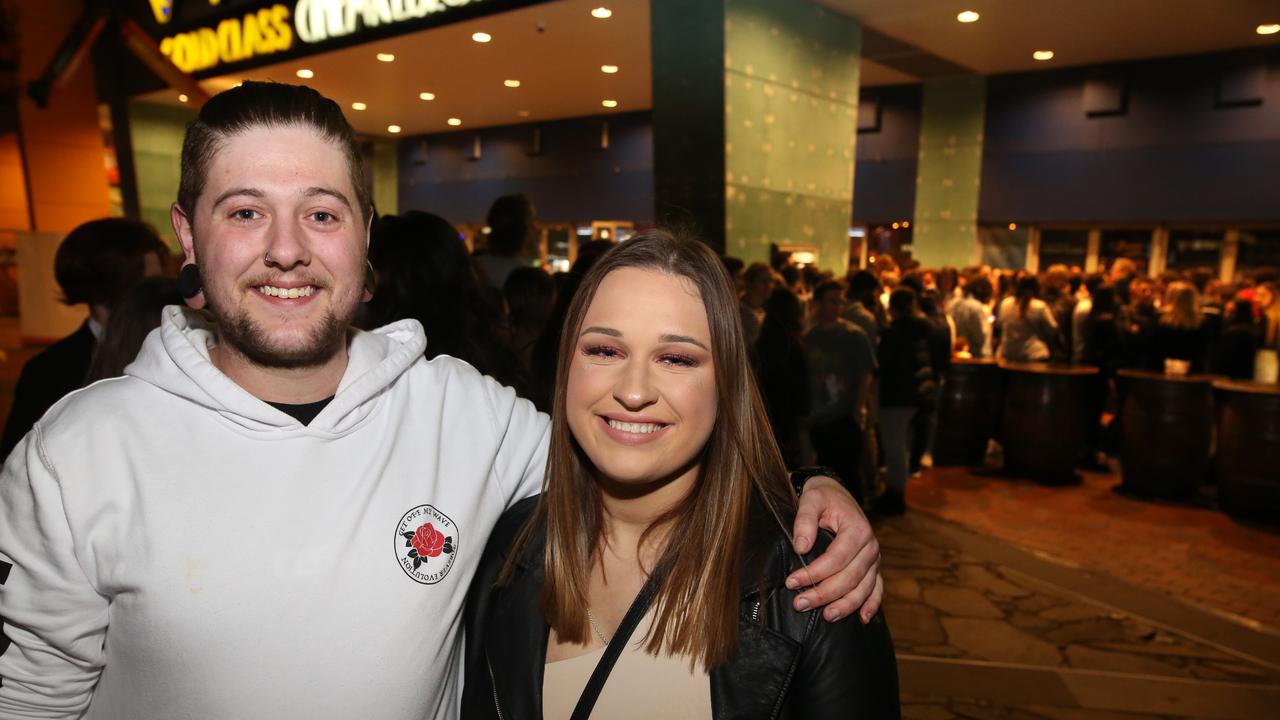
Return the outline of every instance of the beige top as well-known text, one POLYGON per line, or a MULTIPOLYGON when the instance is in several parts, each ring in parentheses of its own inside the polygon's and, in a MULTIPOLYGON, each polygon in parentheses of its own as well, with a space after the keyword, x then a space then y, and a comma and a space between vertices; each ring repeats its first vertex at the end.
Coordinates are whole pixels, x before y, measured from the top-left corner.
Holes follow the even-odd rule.
MULTIPOLYGON (((613 720, 710 720, 712 716, 709 675, 699 666, 693 669, 688 658, 666 655, 656 657, 644 651, 644 640, 652 615, 632 635, 639 640, 626 644, 603 688, 591 716, 613 720)), ((545 664, 543 688, 543 717, 547 720, 567 720, 606 648, 600 647, 589 653, 545 664)))

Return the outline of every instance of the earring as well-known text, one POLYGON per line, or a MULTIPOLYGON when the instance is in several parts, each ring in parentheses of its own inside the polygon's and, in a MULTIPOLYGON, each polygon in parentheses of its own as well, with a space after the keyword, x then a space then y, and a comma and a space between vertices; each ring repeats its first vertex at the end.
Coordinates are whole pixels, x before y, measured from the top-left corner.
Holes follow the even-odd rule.
POLYGON ((199 294, 203 288, 202 278, 199 269, 195 263, 190 263, 185 265, 180 269, 177 280, 178 289, 183 298, 188 300, 199 294))

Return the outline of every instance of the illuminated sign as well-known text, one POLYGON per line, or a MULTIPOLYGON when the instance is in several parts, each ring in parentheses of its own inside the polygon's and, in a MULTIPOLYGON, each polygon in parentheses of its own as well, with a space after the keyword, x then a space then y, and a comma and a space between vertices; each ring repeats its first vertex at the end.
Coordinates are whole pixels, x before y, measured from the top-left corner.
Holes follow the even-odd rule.
POLYGON ((286 5, 277 4, 237 17, 230 17, 219 22, 215 28, 201 28, 162 39, 159 48, 178 68, 189 73, 205 70, 220 64, 237 62, 290 49, 293 44, 293 30, 289 23, 290 11, 286 5))
MULTIPOLYGON (((287 5, 279 3, 223 19, 213 26, 200 27, 161 38, 160 51, 184 72, 199 73, 223 64, 231 64, 295 49, 295 36, 301 44, 316 44, 332 40, 357 36, 361 31, 417 20, 458 7, 474 4, 480 0, 297 0, 292 12, 287 5)), ((151 0, 152 8, 158 22, 167 23, 173 12, 173 1, 151 0)))
POLYGON ((298 37, 304 42, 311 43, 320 42, 330 38, 347 36, 357 32, 361 27, 370 28, 421 18, 453 8, 470 4, 474 0, 299 0, 295 10, 295 21, 298 37))

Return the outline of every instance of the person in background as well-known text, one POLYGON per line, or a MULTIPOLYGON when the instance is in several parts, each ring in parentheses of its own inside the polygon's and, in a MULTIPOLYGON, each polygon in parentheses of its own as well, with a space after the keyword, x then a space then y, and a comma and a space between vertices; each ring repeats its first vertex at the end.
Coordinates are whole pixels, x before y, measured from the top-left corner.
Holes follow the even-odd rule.
POLYGON ((936 400, 937 388, 930 362, 929 336, 933 327, 919 314, 915 292, 910 287, 900 287, 891 294, 889 308, 890 323, 881 333, 877 359, 880 370, 879 383, 879 413, 883 453, 887 470, 885 493, 875 505, 876 512, 886 515, 901 515, 905 510, 905 498, 912 438, 911 421, 922 408, 932 407, 936 400))
POLYGON ((120 218, 108 218, 86 222, 72 230, 59 247, 55 256, 54 276, 62 291, 62 302, 69 306, 88 305, 89 316, 74 333, 54 343, 30 359, 23 368, 15 385, 13 404, 0 441, 0 459, 5 458, 44 413, 65 395, 84 386, 95 351, 116 304, 143 278, 161 274, 168 250, 152 227, 142 222, 120 218))
POLYGON ((733 279, 737 297, 741 297, 745 289, 744 277, 744 273, 746 265, 742 259, 732 256, 722 256, 722 261, 731 278, 733 279))
POLYGON ((1189 283, 1182 281, 1173 281, 1167 288, 1162 314, 1152 331, 1147 360, 1148 370, 1164 371, 1166 359, 1175 359, 1189 362, 1191 373, 1200 373, 1205 371, 1210 343, 1202 321, 1199 299, 1194 287, 1189 283))
POLYGON ((1080 362, 1100 368, 1096 381, 1088 384, 1085 398, 1086 440, 1092 459, 1096 464, 1099 453, 1109 449, 1109 434, 1101 423, 1111 394, 1116 372, 1127 357, 1125 345, 1127 335, 1116 288, 1108 282, 1094 288, 1090 302, 1090 311, 1081 327, 1083 346, 1080 362))
POLYGON ((1007 360, 1021 362, 1048 362, 1063 356, 1060 334, 1052 312, 1048 305, 1037 297, 1039 286, 1036 276, 1028 274, 1018 280, 1015 295, 1002 301, 996 315, 1001 335, 998 356, 1007 360))
POLYGON ((837 281, 826 281, 817 286, 814 293, 813 326, 805 336, 812 403, 809 432, 817 462, 836 471, 856 499, 863 500, 860 466, 863 432, 866 427, 866 406, 872 377, 876 367, 874 347, 864 331, 840 317, 842 287, 837 281))
POLYGON ((521 255, 537 236, 536 213, 532 202, 524 194, 512 194, 498 197, 489 209, 486 219, 489 229, 487 250, 476 254, 475 259, 482 281, 487 282, 490 287, 501 291, 510 272, 521 264, 521 255))
POLYGON ((1122 308, 1131 304, 1130 290, 1131 282, 1137 275, 1137 266, 1131 259, 1122 257, 1114 260, 1109 270, 1108 280, 1116 289, 1117 299, 1122 308))
POLYGON ((532 382, 528 396, 539 410, 551 412, 551 391, 554 387, 556 359, 565 317, 581 280, 599 258, 615 245, 610 240, 593 240, 579 246, 575 260, 569 271, 554 275, 556 301, 540 335, 534 345, 532 353, 532 382))
POLYGON ((91 362, 85 384, 123 375, 126 366, 136 358, 148 334, 161 324, 162 311, 166 306, 183 304, 176 279, 165 277, 147 277, 140 282, 117 303, 91 362))
POLYGON ((500 310, 489 302, 461 236, 451 224, 440 216, 420 211, 410 211, 401 215, 382 216, 373 223, 368 258, 375 279, 372 299, 366 304, 359 327, 370 330, 410 317, 421 323, 429 341, 423 355, 429 360, 441 355, 447 355, 466 361, 483 374, 514 388, 523 395, 528 392, 528 385, 512 355, 507 339, 501 330, 503 324, 500 310))
POLYGON ((1072 323, 1073 312, 1078 300, 1071 287, 1071 273, 1064 264, 1053 264, 1044 274, 1044 301, 1049 305, 1062 338, 1063 360, 1073 346, 1072 323))
POLYGON ((1255 287, 1253 297, 1255 308, 1264 326, 1263 333, 1263 347, 1280 350, 1280 298, 1277 294, 1277 284, 1266 280, 1255 287))
MULTIPOLYGON (((941 297, 937 288, 929 288, 918 295, 918 305, 922 315, 931 325, 929 336, 930 365, 935 385, 941 389, 946 373, 950 369, 955 341, 955 330, 950 317, 941 311, 941 297)), ((909 467, 911 474, 918 473, 922 467, 932 467, 932 451, 937 428, 937 418, 936 407, 932 404, 923 405, 912 421, 913 436, 909 467)))
POLYGON ((1254 377, 1256 355, 1261 346, 1262 339, 1258 324, 1254 318, 1255 313, 1253 303, 1245 299, 1237 299, 1229 304, 1225 327, 1213 351, 1212 372, 1240 380, 1250 380, 1254 377))
POLYGON ((847 305, 841 317, 862 329, 874 347, 878 339, 879 329, 886 324, 884 307, 879 302, 879 283, 874 274, 866 270, 860 270, 849 276, 846 292, 847 305))
POLYGON ((773 270, 764 263, 756 262, 747 267, 743 275, 744 291, 741 298, 739 310, 748 348, 753 348, 758 341, 765 316, 765 304, 773 292, 775 281, 773 270))
POLYGON ((509 274, 503 289, 511 348, 517 354, 524 377, 531 378, 533 349, 547 322, 555 303, 555 283, 552 277, 539 267, 518 267, 509 274))
POLYGON ((803 339, 804 311, 799 299, 787 287, 778 287, 773 291, 765 305, 766 316, 756 345, 757 377, 775 437, 787 466, 793 468, 809 464, 812 453, 805 428, 811 405, 808 370, 803 339))
POLYGON ((1081 288, 1078 292, 1080 297, 1073 311, 1072 317, 1071 354, 1071 362, 1078 364, 1084 362, 1085 346, 1086 342, 1085 331, 1085 325, 1092 309, 1092 297, 1097 290, 1105 281, 1105 276, 1100 273, 1091 273, 1084 277, 1081 288))
POLYGON ((951 314, 958 338, 964 341, 971 356, 975 358, 985 358, 991 356, 991 325, 989 304, 992 296, 992 287, 990 282, 985 276, 979 275, 970 279, 964 286, 964 297, 953 305, 951 314))

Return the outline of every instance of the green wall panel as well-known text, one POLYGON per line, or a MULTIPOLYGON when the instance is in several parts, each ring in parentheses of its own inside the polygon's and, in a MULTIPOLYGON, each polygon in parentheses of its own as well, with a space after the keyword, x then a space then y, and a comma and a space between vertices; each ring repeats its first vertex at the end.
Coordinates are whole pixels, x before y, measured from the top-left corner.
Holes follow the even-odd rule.
POLYGON ((986 89, 984 78, 975 76, 925 82, 920 136, 913 237, 913 255, 922 265, 931 267, 968 265, 974 261, 977 246, 977 220, 981 172, 986 89))
POLYGON ((152 224, 173 251, 181 253, 180 246, 172 230, 170 218, 170 207, 176 199, 180 175, 181 148, 186 126, 197 115, 192 109, 135 101, 131 101, 129 107, 131 136, 142 219, 152 224))
POLYGON ((770 0, 726 0, 725 107, 726 251, 750 261, 768 261, 769 243, 815 246, 819 251, 819 265, 842 275, 848 264, 848 228, 851 208, 855 151, 861 27, 856 21, 804 0, 781 3, 770 0))

